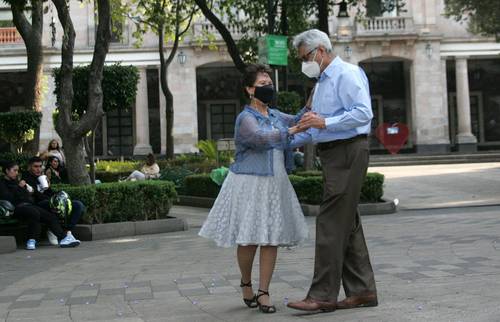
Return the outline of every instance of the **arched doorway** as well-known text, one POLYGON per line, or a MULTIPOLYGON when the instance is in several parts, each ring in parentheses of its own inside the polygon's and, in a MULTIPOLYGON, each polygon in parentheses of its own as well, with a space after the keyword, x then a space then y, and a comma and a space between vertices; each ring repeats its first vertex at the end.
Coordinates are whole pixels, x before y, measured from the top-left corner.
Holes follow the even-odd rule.
POLYGON ((234 137, 234 125, 236 117, 241 110, 245 101, 241 87, 241 75, 233 65, 228 63, 210 63, 198 67, 196 71, 197 89, 197 98, 198 138, 201 140, 210 139, 215 140, 234 137))
MULTIPOLYGON (((377 152, 385 152, 386 150, 374 135, 376 129, 380 124, 385 123, 392 124, 396 123, 405 124, 411 130, 411 103, 410 80, 410 72, 411 62, 404 59, 388 57, 366 59, 358 64, 363 68, 369 80, 373 111, 374 117, 372 121, 372 127, 370 143, 371 150, 377 152)), ((407 142, 400 152, 410 152, 413 147, 410 134, 407 142)))

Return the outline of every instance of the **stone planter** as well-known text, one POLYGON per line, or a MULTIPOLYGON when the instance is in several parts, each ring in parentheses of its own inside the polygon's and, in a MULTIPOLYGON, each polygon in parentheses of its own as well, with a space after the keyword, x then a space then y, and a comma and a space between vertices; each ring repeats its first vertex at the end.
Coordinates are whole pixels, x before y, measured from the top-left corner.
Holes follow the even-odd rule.
MULTIPOLYGON (((397 210, 396 206, 393 201, 386 201, 378 203, 365 203, 359 205, 360 215, 369 215, 390 214, 395 213, 397 210)), ((215 200, 214 198, 202 197, 179 195, 176 204, 186 206, 190 206, 204 208, 211 208, 215 200)), ((303 212, 305 216, 316 216, 319 212, 319 205, 301 204, 303 212)))
POLYGON ((0 254, 6 253, 15 252, 17 248, 15 236, 0 236, 0 254))
POLYGON ((125 222, 85 225, 77 225, 73 231, 75 236, 82 241, 86 241, 106 239, 114 238, 147 234, 163 233, 188 230, 188 223, 183 219, 171 217, 171 218, 155 220, 131 222, 125 222))

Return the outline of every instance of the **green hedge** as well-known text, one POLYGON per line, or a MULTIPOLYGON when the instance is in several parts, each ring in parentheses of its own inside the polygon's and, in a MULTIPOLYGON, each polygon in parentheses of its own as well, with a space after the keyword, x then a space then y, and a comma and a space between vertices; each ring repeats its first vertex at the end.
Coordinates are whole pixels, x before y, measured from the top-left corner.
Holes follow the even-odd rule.
POLYGON ((0 113, 0 136, 3 140, 16 146, 16 150, 20 151, 23 144, 34 138, 35 131, 38 127, 42 118, 42 113, 34 111, 23 111, 21 112, 10 112, 0 113))
POLYGON ((97 171, 96 172, 96 179, 97 179, 104 183, 118 182, 120 179, 128 177, 132 171, 117 172, 97 171))
POLYGON ((185 177, 184 182, 184 194, 192 196, 205 197, 215 198, 218 195, 220 188, 215 182, 214 183, 208 174, 204 173, 202 174, 198 174, 192 175, 185 177))
MULTIPOLYGON (((322 177, 316 176, 310 176, 308 172, 305 176, 295 175, 290 175, 289 178, 297 194, 298 198, 302 203, 313 204, 320 204, 323 193, 323 188, 322 177)), ((187 176, 185 179, 184 194, 192 196, 207 197, 215 198, 218 194, 220 187, 211 180, 208 174, 199 174, 197 175, 187 176)), ((361 193, 360 202, 363 203, 379 202, 382 201, 384 177, 381 173, 368 173, 365 178, 361 193)))
POLYGON ((81 201, 86 205, 87 209, 82 221, 86 223, 101 223, 150 220, 166 218, 174 200, 178 197, 173 183, 168 181, 141 181, 139 182, 105 183, 97 185, 90 185, 78 186, 62 185, 54 186, 54 190, 63 190, 67 192, 72 199, 76 199, 81 201))
POLYGON ((140 169, 141 163, 137 161, 115 161, 101 160, 96 163, 96 172, 127 172, 131 173, 132 171, 140 169))

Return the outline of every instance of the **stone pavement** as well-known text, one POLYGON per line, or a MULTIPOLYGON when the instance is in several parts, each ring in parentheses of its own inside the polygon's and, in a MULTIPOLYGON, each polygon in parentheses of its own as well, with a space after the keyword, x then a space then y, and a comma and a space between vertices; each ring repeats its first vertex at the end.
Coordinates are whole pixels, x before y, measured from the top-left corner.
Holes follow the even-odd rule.
MULTIPOLYGON (((410 211, 403 211, 395 215, 368 216, 363 218, 366 234, 378 285, 380 305, 375 308, 360 309, 313 315, 304 315, 286 308, 287 300, 303 298, 310 283, 314 251, 312 238, 302 247, 280 250, 275 276, 270 290, 279 313, 267 316, 244 306, 240 298, 238 269, 235 264, 234 249, 221 249, 196 235, 198 229, 194 227, 186 232, 141 236, 84 243, 77 249, 60 249, 48 246, 33 252, 19 250, 15 253, 0 255, 0 319, 7 321, 286 321, 294 320, 332 321, 500 321, 500 309, 498 305, 500 296, 500 207, 477 207, 471 208, 410 211)), ((201 214, 207 210, 191 209, 194 222, 200 223, 201 214)), ((189 207, 176 208, 172 211, 189 216, 189 207)), ((306 218, 314 235, 314 218, 306 218)))
POLYGON ((385 177, 384 197, 388 199, 399 199, 399 209, 412 209, 458 207, 480 205, 500 205, 500 163, 490 163, 451 164, 439 165, 400 166, 384 167, 370 167, 368 171, 384 173, 385 177))
POLYGON ((396 214, 363 217, 366 237, 375 271, 380 303, 379 307, 312 315, 302 314, 286 308, 286 301, 303 298, 311 279, 314 251, 314 218, 307 218, 312 237, 302 247, 280 250, 275 274, 270 291, 279 313, 267 316, 242 304, 234 249, 221 249, 196 234, 208 211, 204 209, 175 206, 171 214, 188 219, 190 231, 88 242, 75 249, 60 249, 46 245, 32 252, 20 249, 15 253, 0 255, 0 320, 9 321, 247 321, 427 321, 500 321, 500 206, 461 207, 456 206, 474 204, 473 196, 486 202, 490 197, 495 204, 500 197, 498 181, 498 164, 450 165, 436 172, 436 167, 395 167, 375 169, 386 175, 386 192, 400 198, 400 211, 396 214), (410 209, 444 207, 453 208, 433 209, 410 209))

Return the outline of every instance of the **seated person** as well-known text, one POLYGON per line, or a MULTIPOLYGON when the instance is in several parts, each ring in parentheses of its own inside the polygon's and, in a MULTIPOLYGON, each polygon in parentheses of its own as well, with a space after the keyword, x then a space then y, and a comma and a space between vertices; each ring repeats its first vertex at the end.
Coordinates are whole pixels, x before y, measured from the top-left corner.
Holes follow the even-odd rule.
POLYGON ((62 166, 61 168, 60 162, 58 158, 54 156, 50 156, 47 161, 47 165, 44 173, 51 184, 54 184, 67 183, 66 180, 65 170, 62 166))
MULTIPOLYGON (((54 191, 50 187, 52 181, 48 180, 46 183, 42 183, 43 181, 42 159, 36 156, 28 159, 28 171, 24 176, 25 181, 34 188, 33 197, 36 204, 37 205, 49 211, 53 211, 50 206, 50 198, 54 195, 54 191)), ((71 219, 67 221, 67 225, 63 228, 67 229, 67 234, 72 235, 71 231, 76 225, 82 216, 85 210, 84 204, 78 200, 72 200, 72 211, 68 214, 71 219)), ((55 236, 49 229, 47 235, 50 243, 54 245, 57 243, 55 236)))
POLYGON ((147 156, 145 165, 142 167, 140 171, 134 170, 126 179, 126 181, 147 180, 148 179, 158 179, 160 176, 160 170, 158 165, 156 162, 154 155, 151 153, 147 155, 147 156))
POLYGON ((40 236, 41 230, 41 223, 46 224, 56 237, 59 247, 76 247, 81 243, 70 234, 65 234, 60 224, 57 215, 41 207, 36 205, 33 196, 34 188, 23 180, 18 180, 19 167, 16 162, 10 161, 2 164, 2 168, 3 176, 0 180, 0 199, 6 200, 10 202, 15 206, 14 213, 14 217, 28 224, 26 249, 31 250, 36 250, 36 243, 40 236))
POLYGON ((52 139, 49 143, 48 146, 47 151, 46 151, 42 153, 42 157, 44 160, 49 158, 50 156, 54 156, 58 158, 61 167, 65 167, 65 157, 64 153, 62 149, 59 145, 59 143, 56 139, 52 139))

